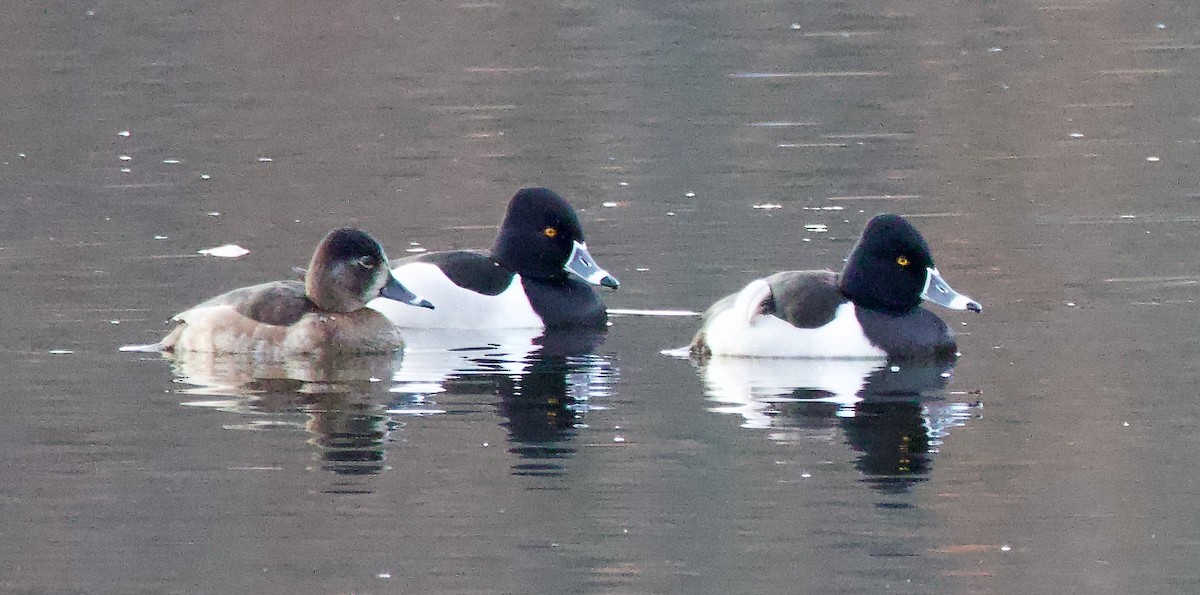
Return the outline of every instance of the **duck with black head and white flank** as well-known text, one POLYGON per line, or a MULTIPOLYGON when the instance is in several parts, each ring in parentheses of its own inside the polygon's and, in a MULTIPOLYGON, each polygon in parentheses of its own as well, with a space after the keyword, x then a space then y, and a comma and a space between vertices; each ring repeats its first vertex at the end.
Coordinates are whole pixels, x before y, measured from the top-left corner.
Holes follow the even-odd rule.
POLYGON ((982 311, 981 304, 953 290, 937 270, 927 244, 916 228, 900 215, 884 214, 870 219, 840 274, 830 271, 786 271, 752 281, 737 293, 716 302, 704 315, 701 328, 692 341, 691 352, 697 356, 935 359, 954 357, 958 348, 952 333, 939 317, 921 306, 923 299, 953 310, 982 311))
POLYGON ((556 193, 546 188, 526 188, 518 191, 511 200, 491 253, 462 250, 427 253, 397 261, 392 272, 404 285, 439 305, 433 312, 401 307, 387 300, 376 300, 369 304, 402 328, 463 329, 545 328, 550 329, 602 329, 607 321, 606 307, 592 286, 619 287, 617 279, 598 266, 589 252, 578 216, 569 203, 556 193))

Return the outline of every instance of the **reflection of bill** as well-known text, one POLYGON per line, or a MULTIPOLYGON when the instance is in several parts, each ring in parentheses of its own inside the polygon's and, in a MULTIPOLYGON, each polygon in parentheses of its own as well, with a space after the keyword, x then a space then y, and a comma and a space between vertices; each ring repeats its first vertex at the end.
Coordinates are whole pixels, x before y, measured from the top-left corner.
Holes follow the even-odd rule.
POLYGON ((741 415, 744 428, 772 429, 771 439, 788 441, 798 432, 841 430, 850 448, 861 454, 854 464, 879 490, 903 490, 926 477, 930 469, 930 459, 951 427, 964 425, 972 412, 970 405, 941 401, 954 361, 920 363, 912 362, 894 364, 884 360, 727 358, 715 356, 699 366, 713 412, 741 415))

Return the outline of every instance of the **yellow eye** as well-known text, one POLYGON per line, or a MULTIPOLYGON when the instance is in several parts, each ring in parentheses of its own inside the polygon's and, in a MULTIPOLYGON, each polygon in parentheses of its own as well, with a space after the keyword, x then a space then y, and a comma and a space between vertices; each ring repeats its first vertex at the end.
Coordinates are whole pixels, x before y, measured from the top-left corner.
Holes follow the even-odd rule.
POLYGON ((902 255, 896 259, 897 264, 901 266, 909 266, 909 260, 906 256, 902 255))
POLYGON ((555 227, 549 226, 544 229, 543 232, 544 235, 549 238, 553 238, 557 236, 558 232, 555 227))

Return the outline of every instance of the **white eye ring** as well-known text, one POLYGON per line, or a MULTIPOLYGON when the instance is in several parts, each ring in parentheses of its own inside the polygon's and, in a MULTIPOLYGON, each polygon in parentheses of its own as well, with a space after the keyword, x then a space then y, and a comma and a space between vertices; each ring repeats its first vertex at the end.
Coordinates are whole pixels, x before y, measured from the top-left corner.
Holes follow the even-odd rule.
POLYGON ((376 265, 372 256, 363 256, 353 261, 358 265, 364 268, 369 269, 374 269, 376 265))

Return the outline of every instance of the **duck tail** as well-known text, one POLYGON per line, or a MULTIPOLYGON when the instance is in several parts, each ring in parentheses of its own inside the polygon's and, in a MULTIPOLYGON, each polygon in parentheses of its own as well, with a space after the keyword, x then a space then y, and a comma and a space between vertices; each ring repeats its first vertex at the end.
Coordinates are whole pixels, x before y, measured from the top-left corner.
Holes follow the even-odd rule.
POLYGON ((180 324, 168 334, 168 335, 158 342, 150 344, 133 344, 121 346, 118 351, 127 352, 158 353, 165 353, 172 352, 185 325, 180 324))
POLYGON ((743 288, 736 296, 732 309, 747 326, 753 325, 758 316, 764 313, 764 305, 772 296, 771 288, 765 279, 756 279, 743 288))

